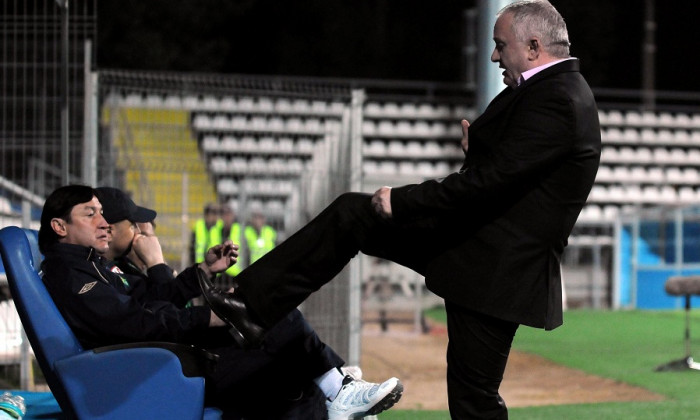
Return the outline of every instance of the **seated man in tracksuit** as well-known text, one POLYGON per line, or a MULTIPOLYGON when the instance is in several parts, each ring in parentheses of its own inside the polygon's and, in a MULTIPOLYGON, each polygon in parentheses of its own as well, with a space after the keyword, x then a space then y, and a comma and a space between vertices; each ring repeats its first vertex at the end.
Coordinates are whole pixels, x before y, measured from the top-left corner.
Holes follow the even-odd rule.
POLYGON ((270 331, 262 349, 246 350, 236 347, 225 325, 207 306, 187 306, 188 301, 202 293, 197 280, 196 269, 209 276, 227 269, 236 259, 236 250, 230 240, 209 250, 204 262, 186 269, 176 277, 164 262, 157 237, 138 234, 135 222, 148 222, 156 216, 154 211, 137 206, 119 190, 105 189, 101 192, 85 186, 68 186, 57 189, 47 199, 42 213, 39 244, 45 258, 42 268, 44 281, 58 307, 80 341, 87 348, 120 343, 150 341, 169 341, 194 345, 220 355, 216 370, 206 376, 207 403, 223 409, 225 418, 286 419, 347 418, 388 408, 399 398, 401 385, 394 377, 380 385, 344 376, 339 369, 344 361, 320 340, 298 311, 293 311, 270 331), (125 247, 124 254, 133 248, 149 269, 142 275, 126 274, 104 256, 111 247, 125 247), (111 205, 105 205, 105 213, 113 223, 108 223, 102 215, 103 207, 98 197, 111 205), (355 398, 358 394, 369 399, 355 398))

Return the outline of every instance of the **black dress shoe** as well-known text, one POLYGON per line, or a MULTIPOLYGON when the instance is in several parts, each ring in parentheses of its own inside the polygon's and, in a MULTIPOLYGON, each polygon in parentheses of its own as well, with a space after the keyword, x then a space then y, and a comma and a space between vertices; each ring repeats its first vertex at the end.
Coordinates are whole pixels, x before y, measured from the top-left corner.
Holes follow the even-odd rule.
POLYGON ((224 292, 214 286, 201 269, 197 268, 196 270, 202 294, 212 311, 225 322, 231 326, 231 334, 239 346, 243 348, 259 348, 265 334, 265 329, 253 321, 250 316, 244 302, 235 294, 235 288, 233 293, 224 292))

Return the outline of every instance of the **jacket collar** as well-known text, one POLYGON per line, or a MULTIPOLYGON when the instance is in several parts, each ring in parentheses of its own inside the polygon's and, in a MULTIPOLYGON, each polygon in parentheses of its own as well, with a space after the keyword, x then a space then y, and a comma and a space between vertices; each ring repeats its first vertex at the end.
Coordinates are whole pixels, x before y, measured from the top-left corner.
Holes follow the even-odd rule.
POLYGON ((482 115, 474 121, 470 128, 480 125, 498 115, 501 111, 509 106, 515 98, 522 94, 531 86, 541 80, 549 77, 555 74, 566 72, 578 72, 580 68, 579 59, 572 59, 560 62, 537 73, 523 82, 521 85, 516 88, 507 87, 502 91, 491 101, 482 115))
POLYGON ((46 252, 46 257, 55 256, 66 257, 89 261, 94 260, 98 260, 100 257, 92 247, 87 247, 79 245, 62 243, 56 243, 51 245, 46 252))

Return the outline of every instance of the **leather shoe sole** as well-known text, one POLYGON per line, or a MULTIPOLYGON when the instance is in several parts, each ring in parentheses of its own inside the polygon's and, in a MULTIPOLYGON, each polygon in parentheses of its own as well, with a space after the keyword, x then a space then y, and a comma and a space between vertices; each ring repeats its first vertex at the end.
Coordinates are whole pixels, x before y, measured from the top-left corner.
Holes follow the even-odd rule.
POLYGON ((243 348, 259 348, 265 334, 265 329, 253 321, 250 316, 244 302, 235 294, 235 288, 233 293, 224 292, 214 286, 211 281, 201 269, 197 268, 196 270, 201 291, 211 310, 231 327, 230 333, 238 345, 243 348))

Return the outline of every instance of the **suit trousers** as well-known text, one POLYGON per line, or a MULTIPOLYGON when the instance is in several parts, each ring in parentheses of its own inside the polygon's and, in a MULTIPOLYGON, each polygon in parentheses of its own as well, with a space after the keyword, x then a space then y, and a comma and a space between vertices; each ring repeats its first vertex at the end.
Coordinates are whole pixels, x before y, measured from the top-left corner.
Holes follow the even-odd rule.
POLYGON ((500 386, 512 343, 518 324, 498 319, 472 311, 446 300, 446 308, 448 325, 447 375, 449 410, 452 419, 482 419, 507 420, 508 416, 506 405, 499 393, 500 386))
POLYGON ((323 420, 327 418, 325 397, 313 380, 330 370, 344 365, 344 360, 321 341, 312 328, 298 310, 293 310, 267 332, 262 348, 246 350, 238 348, 226 328, 212 329, 202 336, 190 341, 220 356, 215 371, 206 377, 207 403, 223 409, 223 419, 248 419, 323 420))
MULTIPOLYGON (((334 278, 358 252, 390 260, 410 268, 423 275, 430 260, 445 249, 460 240, 459 224, 447 217, 425 218, 400 223, 380 217, 371 206, 371 195, 359 193, 347 193, 340 196, 315 218, 285 241, 237 276, 241 292, 253 316, 264 325, 272 325, 287 312, 300 304, 312 293, 334 278)), ((506 407, 498 393, 510 347, 517 325, 473 312, 447 301, 448 326, 450 341, 448 348, 448 391, 451 415, 456 419, 488 418, 507 419, 506 407)))
POLYGON ((438 219, 428 218, 413 222, 398 224, 390 219, 383 219, 371 208, 371 195, 360 193, 345 193, 340 196, 317 216, 289 238, 240 273, 236 278, 243 298, 256 319, 265 326, 272 326, 287 313, 303 302, 309 295, 334 278, 358 252, 394 261, 424 275, 427 262, 441 250, 434 245, 444 243, 451 232, 445 232, 440 228, 438 219))

